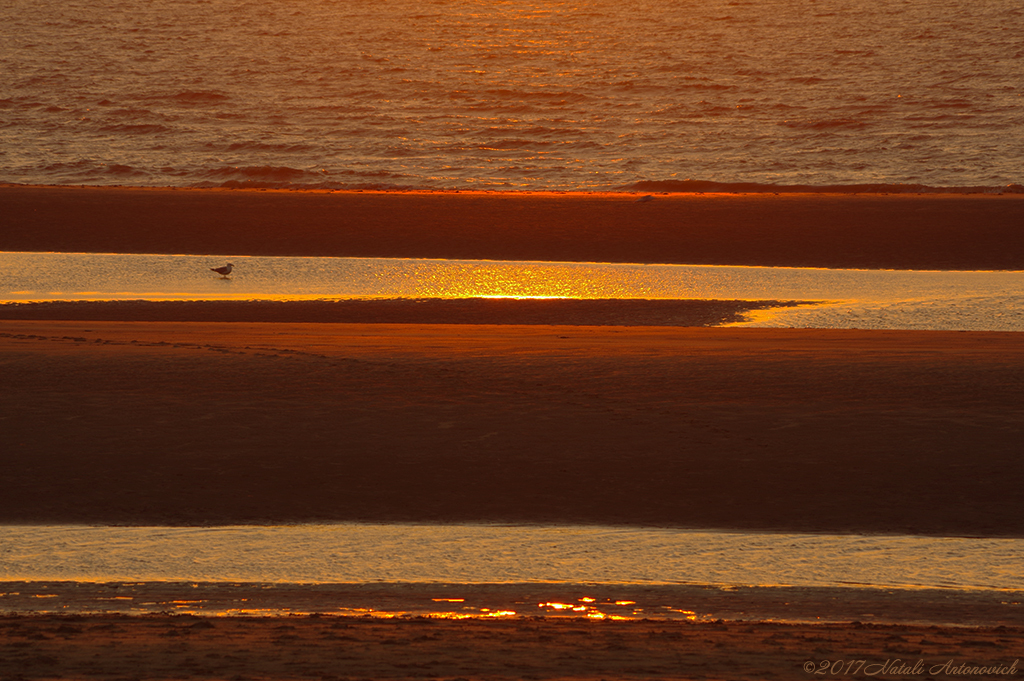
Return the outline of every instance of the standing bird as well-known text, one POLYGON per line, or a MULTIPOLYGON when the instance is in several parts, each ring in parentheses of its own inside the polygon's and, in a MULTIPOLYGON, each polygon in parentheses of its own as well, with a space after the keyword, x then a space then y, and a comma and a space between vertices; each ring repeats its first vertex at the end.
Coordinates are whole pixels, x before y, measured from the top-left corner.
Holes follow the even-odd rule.
POLYGON ((224 266, 215 268, 209 268, 214 272, 220 274, 223 278, 227 279, 229 274, 231 273, 233 267, 233 263, 228 263, 224 266))

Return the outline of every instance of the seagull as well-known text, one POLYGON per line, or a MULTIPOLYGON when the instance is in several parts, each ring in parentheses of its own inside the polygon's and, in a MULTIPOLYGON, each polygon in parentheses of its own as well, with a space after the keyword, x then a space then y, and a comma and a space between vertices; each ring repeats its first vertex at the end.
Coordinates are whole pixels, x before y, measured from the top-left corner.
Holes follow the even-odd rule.
POLYGON ((654 196, 650 195, 645 195, 635 200, 635 202, 648 202, 654 200, 654 196))
POLYGON ((233 263, 228 263, 224 266, 215 268, 209 268, 214 272, 219 274, 226 279, 231 272, 233 267, 233 263))

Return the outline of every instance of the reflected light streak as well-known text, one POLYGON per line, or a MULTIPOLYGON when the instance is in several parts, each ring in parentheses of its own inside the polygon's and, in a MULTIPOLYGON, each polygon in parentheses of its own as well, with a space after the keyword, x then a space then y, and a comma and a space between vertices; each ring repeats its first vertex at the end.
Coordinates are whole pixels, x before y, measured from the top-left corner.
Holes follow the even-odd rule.
MULTIPOLYGON (((556 613, 564 613, 568 616, 584 617, 588 619, 599 620, 632 621, 638 618, 634 616, 620 615, 605 612, 600 609, 595 598, 589 597, 582 597, 577 600, 583 605, 554 601, 538 603, 537 607, 542 611, 547 610, 552 610, 556 613)), ((613 602, 607 601, 601 605, 607 606, 614 605, 633 605, 635 601, 619 601, 613 602)), ((634 615, 643 611, 640 609, 634 609, 634 615)), ((695 619, 695 617, 689 617, 686 619, 695 619)))
POLYGON ((485 297, 520 298, 613 298, 634 296, 637 292, 628 290, 619 273, 613 270, 599 271, 594 268, 554 267, 538 267, 527 264, 497 263, 492 265, 484 263, 471 266, 452 265, 422 273, 415 292, 417 296, 455 298, 485 297))
MULTIPOLYGON (((341 617, 359 617, 384 620, 421 618, 428 619, 461 620, 512 618, 519 614, 515 611, 510 610, 490 611, 482 611, 478 613, 462 613, 450 611, 429 612, 405 611, 386 611, 367 608, 343 608, 331 613, 283 608, 232 608, 220 611, 214 611, 182 605, 176 607, 174 614, 208 617, 273 617, 323 615, 331 615, 341 617)), ((136 614, 152 614, 152 609, 132 608, 125 612, 136 614)))
POLYGON ((684 615, 687 620, 697 620, 698 617, 695 611, 674 608, 670 606, 662 606, 663 609, 672 612, 684 615))

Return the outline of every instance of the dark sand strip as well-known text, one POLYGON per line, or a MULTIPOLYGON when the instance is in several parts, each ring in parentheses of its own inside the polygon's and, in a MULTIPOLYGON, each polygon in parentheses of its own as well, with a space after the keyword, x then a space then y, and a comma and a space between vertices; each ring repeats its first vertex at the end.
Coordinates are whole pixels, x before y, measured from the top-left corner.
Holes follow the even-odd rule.
POLYGON ((31 251, 395 257, 918 269, 1024 269, 1024 196, 755 194, 658 195, 654 201, 637 203, 633 194, 433 193, 390 193, 46 187, 0 185, 0 250, 31 251))
POLYGON ((0 304, 0 319, 107 321, 334 323, 558 325, 629 326, 713 326, 743 321, 746 312, 777 307, 790 307, 801 303, 785 301, 514 299, 471 299, 415 299, 316 301, 68 301, 0 304))
POLYGON ((811 531, 1023 536, 1024 335, 992 333, 444 325, 226 324, 4 321, 0 338, 0 365, 5 385, 0 397, 0 461, 6 486, 0 498, 0 522, 214 524, 347 520, 552 522, 811 531))

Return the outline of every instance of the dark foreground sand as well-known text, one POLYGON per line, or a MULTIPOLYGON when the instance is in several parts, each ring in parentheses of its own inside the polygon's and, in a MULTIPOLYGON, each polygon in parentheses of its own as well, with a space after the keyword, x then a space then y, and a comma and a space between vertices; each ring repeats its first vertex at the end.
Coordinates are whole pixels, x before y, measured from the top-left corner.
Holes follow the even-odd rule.
POLYGON ((950 628, 904 625, 833 625, 590 621, 575 619, 460 621, 415 618, 391 620, 325 617, 203 619, 185 616, 146 616, 134 618, 109 615, 78 617, 0 617, 0 678, 149 679, 608 679, 806 679, 837 676, 851 678, 1015 678, 1023 672, 1024 630, 1018 627, 950 628))

